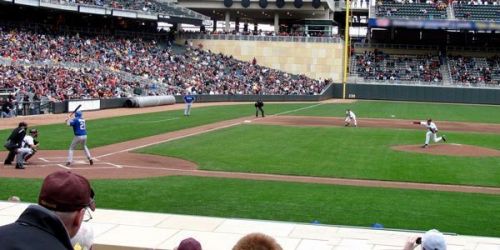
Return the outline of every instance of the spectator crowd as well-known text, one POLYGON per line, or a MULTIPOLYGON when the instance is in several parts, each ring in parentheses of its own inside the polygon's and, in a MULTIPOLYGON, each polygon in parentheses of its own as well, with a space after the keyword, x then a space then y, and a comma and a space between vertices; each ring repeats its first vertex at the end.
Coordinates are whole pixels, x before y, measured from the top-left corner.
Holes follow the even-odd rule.
POLYGON ((356 54, 354 57, 354 74, 364 78, 365 80, 392 81, 410 81, 433 82, 442 82, 442 75, 439 70, 440 64, 438 57, 431 55, 420 55, 416 56, 404 55, 391 55, 377 49, 373 51, 365 51, 361 54, 356 54))
POLYGON ((146 89, 149 95, 172 94, 177 95, 184 94, 186 90, 199 94, 226 94, 242 95, 246 94, 287 95, 318 95, 329 82, 325 80, 314 80, 302 75, 293 75, 258 65, 254 62, 246 62, 237 60, 232 57, 214 53, 190 46, 183 52, 178 54, 152 40, 144 40, 140 38, 123 38, 98 36, 92 37, 81 37, 77 35, 62 35, 46 33, 39 33, 22 29, 10 29, 3 27, 0 31, 0 89, 15 89, 17 93, 33 93, 39 98, 45 97, 55 101, 80 98, 106 98, 131 96, 137 88, 146 89))

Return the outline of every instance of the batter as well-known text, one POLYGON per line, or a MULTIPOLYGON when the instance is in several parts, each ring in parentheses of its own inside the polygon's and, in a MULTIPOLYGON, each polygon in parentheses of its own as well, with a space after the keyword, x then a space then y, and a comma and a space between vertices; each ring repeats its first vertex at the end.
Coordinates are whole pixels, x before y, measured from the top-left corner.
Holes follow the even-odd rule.
POLYGON ((91 157, 90 152, 86 144, 87 138, 86 123, 82 116, 82 111, 78 111, 74 113, 75 117, 71 120, 71 113, 66 120, 66 124, 73 127, 74 137, 70 146, 69 150, 68 159, 66 165, 67 166, 71 165, 73 158, 73 152, 77 145, 80 144, 82 145, 86 156, 88 160, 90 165, 93 165, 93 161, 91 157))

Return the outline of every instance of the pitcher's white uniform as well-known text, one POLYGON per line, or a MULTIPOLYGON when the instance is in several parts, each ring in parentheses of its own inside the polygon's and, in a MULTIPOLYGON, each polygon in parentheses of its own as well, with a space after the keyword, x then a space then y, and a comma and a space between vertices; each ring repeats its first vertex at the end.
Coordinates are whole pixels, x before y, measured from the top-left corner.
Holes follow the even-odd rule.
POLYGON ((432 120, 427 120, 429 121, 420 121, 420 125, 425 126, 427 129, 425 144, 423 146, 424 148, 427 147, 430 141, 430 140, 432 136, 433 141, 437 143, 438 142, 442 140, 445 142, 446 142, 446 138, 444 136, 440 137, 437 137, 438 128, 432 120))
POLYGON ((347 110, 346 111, 345 126, 349 126, 351 123, 354 124, 355 127, 357 127, 357 124, 356 115, 349 109, 347 110))

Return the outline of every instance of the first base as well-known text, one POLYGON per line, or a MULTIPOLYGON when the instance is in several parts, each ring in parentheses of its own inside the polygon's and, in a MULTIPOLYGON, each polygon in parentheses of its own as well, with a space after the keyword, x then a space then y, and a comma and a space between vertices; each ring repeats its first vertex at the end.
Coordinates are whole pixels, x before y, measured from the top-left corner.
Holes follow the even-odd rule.
POLYGON ((251 120, 244 120, 244 123, 251 123, 251 120))

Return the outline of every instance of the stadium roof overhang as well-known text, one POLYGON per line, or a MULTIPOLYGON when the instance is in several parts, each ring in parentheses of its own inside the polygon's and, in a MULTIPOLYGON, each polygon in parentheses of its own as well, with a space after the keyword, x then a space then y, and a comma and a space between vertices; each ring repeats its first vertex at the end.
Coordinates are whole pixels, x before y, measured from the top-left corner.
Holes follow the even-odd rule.
POLYGON ((236 20, 254 23, 268 23, 270 24, 274 22, 275 14, 279 15, 280 23, 287 22, 294 23, 300 20, 310 20, 314 19, 319 20, 333 20, 333 11, 330 7, 329 1, 325 0, 320 1, 321 5, 317 8, 313 7, 312 0, 304 0, 302 5, 299 9, 295 6, 293 1, 286 1, 283 7, 279 8, 276 3, 276 0, 269 0, 267 5, 264 9, 258 2, 260 1, 252 0, 247 8, 242 5, 242 0, 234 0, 230 7, 226 7, 223 0, 177 0, 180 6, 188 8, 217 20, 225 20, 226 13, 229 13, 231 22, 236 20))

